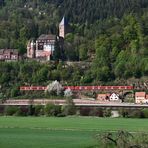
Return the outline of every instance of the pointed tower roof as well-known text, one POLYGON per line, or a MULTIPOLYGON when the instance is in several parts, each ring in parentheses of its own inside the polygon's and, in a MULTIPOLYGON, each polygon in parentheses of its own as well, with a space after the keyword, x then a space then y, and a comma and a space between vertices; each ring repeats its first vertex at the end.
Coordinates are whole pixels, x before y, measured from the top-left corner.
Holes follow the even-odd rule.
POLYGON ((63 17, 60 23, 60 25, 65 25, 65 17, 63 17))

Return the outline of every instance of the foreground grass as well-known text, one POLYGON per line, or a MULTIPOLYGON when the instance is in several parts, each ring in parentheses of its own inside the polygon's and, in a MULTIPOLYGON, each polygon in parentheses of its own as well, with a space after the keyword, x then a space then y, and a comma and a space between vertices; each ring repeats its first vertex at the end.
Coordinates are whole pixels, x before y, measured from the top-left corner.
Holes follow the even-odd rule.
POLYGON ((140 119, 120 118, 105 118, 85 117, 66 117, 62 118, 46 117, 0 117, 0 128, 10 127, 25 128, 32 128, 51 129, 61 130, 68 129, 78 130, 91 131, 114 131, 119 130, 138 131, 148 131, 148 119, 140 119))
POLYGON ((96 144, 94 137, 95 134, 102 131, 109 131, 126 130, 134 132, 139 132, 141 131, 148 132, 148 119, 131 119, 115 118, 117 119, 109 118, 104 118, 82 117, 69 117, 59 118, 37 117, 0 117, 0 148, 14 148, 12 147, 19 148, 19 147, 24 148, 28 147, 35 148, 47 148, 45 147, 52 148, 81 148, 90 146, 96 144))
POLYGON ((41 129, 43 130, 31 129, 19 129, 16 128, 12 129, 0 129, 0 147, 3 148, 46 148, 85 148, 92 145, 96 142, 93 138, 94 133, 90 132, 86 132, 78 131, 80 132, 72 131, 59 131, 61 130, 56 131, 41 129))

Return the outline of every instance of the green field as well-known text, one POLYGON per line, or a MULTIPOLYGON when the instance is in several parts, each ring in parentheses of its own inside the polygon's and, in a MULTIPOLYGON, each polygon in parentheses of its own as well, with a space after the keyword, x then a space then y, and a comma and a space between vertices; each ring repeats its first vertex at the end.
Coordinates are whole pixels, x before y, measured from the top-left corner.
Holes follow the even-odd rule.
POLYGON ((141 131, 148 132, 148 119, 132 119, 114 118, 116 119, 110 118, 106 118, 84 117, 66 117, 62 118, 36 117, 0 117, 0 148, 56 148, 85 148, 92 145, 95 145, 96 143, 94 136, 95 134, 100 132, 102 131, 106 131, 127 130, 133 132, 139 132, 141 131))

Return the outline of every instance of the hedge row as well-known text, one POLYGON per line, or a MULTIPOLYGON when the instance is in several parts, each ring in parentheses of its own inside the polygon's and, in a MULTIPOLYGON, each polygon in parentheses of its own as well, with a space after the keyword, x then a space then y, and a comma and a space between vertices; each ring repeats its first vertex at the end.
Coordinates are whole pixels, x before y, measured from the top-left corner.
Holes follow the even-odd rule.
MULTIPOLYGON (((71 105, 63 106, 57 106, 53 104, 48 104, 45 106, 40 105, 32 106, 34 105, 26 106, 10 106, 0 107, 0 115, 17 116, 49 116, 62 117, 70 115, 85 116, 89 116, 106 117, 111 117, 112 113, 111 114, 112 109, 108 108, 104 109, 96 107, 82 107, 76 108, 76 107, 71 105)), ((118 110, 119 114, 120 117, 129 118, 148 118, 148 109, 144 108, 146 109, 120 109, 118 110)))

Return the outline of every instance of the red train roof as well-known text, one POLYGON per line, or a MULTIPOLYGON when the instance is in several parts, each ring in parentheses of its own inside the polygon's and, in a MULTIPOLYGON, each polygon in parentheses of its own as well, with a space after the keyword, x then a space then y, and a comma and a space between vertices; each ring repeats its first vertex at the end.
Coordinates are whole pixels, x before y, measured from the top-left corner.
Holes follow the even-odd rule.
MULTIPOLYGON (((133 86, 64 86, 64 89, 70 88, 69 89, 77 91, 84 90, 132 90, 133 88, 133 86)), ((26 90, 24 91, 31 90, 46 90, 46 86, 22 86, 21 85, 20 90, 26 90)))

